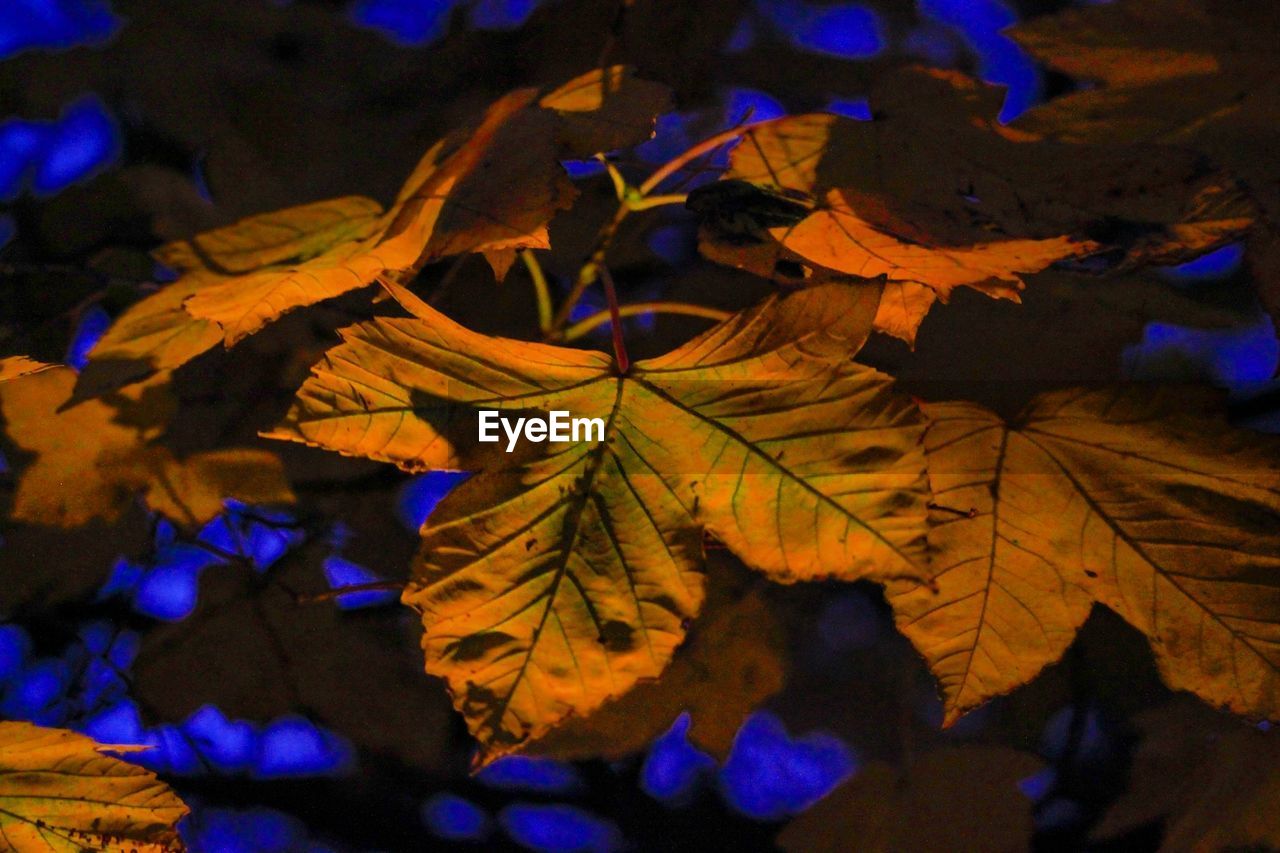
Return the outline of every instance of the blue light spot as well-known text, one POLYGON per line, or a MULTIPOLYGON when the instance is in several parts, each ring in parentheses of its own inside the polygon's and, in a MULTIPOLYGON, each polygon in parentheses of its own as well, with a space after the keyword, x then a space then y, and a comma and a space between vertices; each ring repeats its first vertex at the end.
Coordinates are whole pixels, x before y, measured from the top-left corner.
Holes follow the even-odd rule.
POLYGON ((691 127, 698 116, 692 112, 670 112, 661 115, 656 119, 654 136, 636 147, 635 153, 644 163, 663 163, 669 161, 689 148, 692 144, 691 127))
POLYGON ((1236 272, 1240 267, 1244 254, 1244 247, 1242 243, 1232 243, 1180 265, 1160 269, 1160 274, 1172 280, 1192 282, 1225 278, 1236 272))
POLYGON ((642 788, 651 796, 662 801, 676 804, 687 801, 700 781, 715 770, 716 763, 712 757, 694 747, 689 741, 687 735, 690 724, 690 715, 686 712, 680 715, 669 730, 653 742, 642 768, 640 780, 642 788))
POLYGON ((0 14, 0 59, 9 58, 26 49, 65 49, 80 44, 99 44, 111 38, 120 23, 104 0, 5 0, 5 9, 0 14))
POLYGON ((136 703, 131 700, 123 700, 117 704, 90 717, 79 727, 83 732, 101 743, 114 744, 141 744, 145 742, 146 733, 141 721, 136 703))
POLYGON ((420 46, 432 43, 446 35, 450 21, 451 13, 458 0, 358 0, 351 8, 350 14, 353 21, 359 25, 379 31, 386 37, 399 44, 409 46, 420 46))
POLYGON ((229 720, 217 707, 206 705, 194 712, 183 725, 183 731, 190 743, 208 763, 221 772, 231 773, 250 770, 258 753, 257 732, 249 722, 229 720))
POLYGON ((1017 21, 1017 16, 1000 0, 916 0, 921 13, 957 30, 979 60, 979 74, 986 81, 1003 85, 1007 88, 1005 102, 999 117, 1002 122, 1011 121, 1039 100, 1041 92, 1040 75, 1033 60, 1010 39, 1000 32, 1017 21))
POLYGON ((65 662, 57 659, 41 659, 22 670, 15 678, 0 704, 0 717, 28 720, 41 725, 58 725, 66 710, 61 705, 72 683, 71 673, 65 662))
POLYGON ((237 501, 227 500, 225 513, 212 521, 201 530, 198 540, 222 550, 240 555, 250 560, 258 571, 264 571, 305 538, 305 532, 294 524, 294 519, 286 512, 273 510, 263 507, 249 507, 237 501))
POLYGON ((954 31, 936 22, 926 22, 908 33, 900 48, 905 52, 919 57, 932 65, 945 68, 951 68, 956 66, 965 46, 954 31))
POLYGON ((864 98, 855 98, 853 99, 832 99, 825 107, 826 111, 849 118, 862 121, 871 121, 872 113, 868 100, 864 98))
POLYGON ((87 363, 89 354, 92 349, 106 332, 112 321, 110 316, 100 305, 93 305, 83 313, 67 352, 65 362, 77 370, 83 370, 87 363))
POLYGON ((0 688, 2 688, 14 679, 23 669, 27 658, 31 651, 31 642, 26 632, 17 625, 0 625, 0 688))
POLYGON ((1017 784, 1020 791, 1026 798, 1034 803, 1043 799, 1055 786, 1057 779, 1057 770, 1052 767, 1046 767, 1038 772, 1021 780, 1017 784))
POLYGON ((443 793, 432 797, 424 803, 420 813, 423 823, 437 836, 446 840, 461 841, 474 841, 483 840, 491 832, 488 816, 483 810, 466 799, 451 794, 443 793))
POLYGON ((43 162, 37 164, 32 184, 34 192, 40 196, 55 193, 74 183, 90 178, 114 162, 121 153, 120 133, 114 120, 96 98, 85 97, 70 105, 54 127, 43 162))
POLYGON ((855 758, 844 742, 830 734, 816 733, 792 739, 779 720, 769 712, 756 712, 745 722, 736 735, 729 757, 720 773, 721 790, 728 803, 743 814, 761 820, 776 820, 801 812, 826 795, 856 770, 855 758))
POLYGON ((139 582, 134 599, 134 608, 139 612, 157 619, 175 621, 184 619, 194 611, 198 598, 200 572, 205 568, 218 562, 217 558, 203 550, 192 546, 174 545, 157 554, 158 563, 143 575, 139 582))
POLYGON ((255 808, 242 811, 223 809, 194 809, 192 815, 179 826, 184 839, 191 850, 207 853, 294 853, 298 851, 315 851, 306 841, 307 836, 304 824, 296 818, 271 809, 255 808))
POLYGON ((518 28, 527 21, 539 4, 539 0, 475 0, 470 12, 471 25, 476 29, 487 30, 506 30, 518 28))
POLYGON ((571 179, 583 179, 602 174, 606 171, 605 165, 597 159, 586 159, 584 160, 562 160, 561 164, 571 179))
POLYGON ((467 472, 433 471, 412 478, 401 487, 397 495, 395 509, 397 517, 405 527, 414 533, 418 533, 429 515, 450 491, 470 476, 467 472))
POLYGON ((547 793, 567 793, 580 787, 580 780, 573 766, 547 758, 513 755, 501 758, 486 767, 476 774, 477 780, 490 787, 511 790, 523 790, 547 793))
POLYGON ((567 805, 540 805, 517 803, 504 808, 498 818, 510 837, 522 846, 540 853, 608 853, 621 847, 621 835, 616 826, 581 809, 567 805))
MULTIPOLYGON (((338 589, 348 586, 374 583, 384 580, 369 569, 338 557, 329 557, 324 561, 323 570, 331 589, 338 589)), ((397 601, 400 593, 389 591, 363 591, 338 596, 336 602, 339 609, 355 609, 381 605, 397 601)))
MULTIPOLYGON (((789 32, 790 37, 797 46, 816 52, 848 59, 866 59, 876 56, 884 47, 878 16, 868 8, 855 4, 843 4, 806 10, 794 22, 789 32)), ((774 7, 794 4, 773 3, 774 7)))
POLYGON ((162 725, 147 733, 143 742, 154 748, 129 756, 129 760, 158 772, 185 775, 195 774, 201 770, 202 766, 200 757, 193 746, 178 727, 170 725, 162 725))
POLYGON ((753 123, 778 118, 786 114, 786 109, 779 101, 762 92, 745 88, 731 88, 728 93, 725 117, 726 124, 738 122, 748 116, 747 120, 753 123))
POLYGON ((1201 381, 1231 389, 1242 389, 1268 381, 1275 374, 1280 358, 1280 342, 1270 318, 1261 314, 1251 325, 1226 329, 1199 329, 1158 322, 1147 323, 1141 343, 1124 348, 1121 361, 1122 375, 1128 379, 1142 381, 1170 380, 1181 381, 1201 381))
POLYGON ((46 147, 51 131, 49 123, 30 122, 19 119, 10 119, 0 124, 0 200, 12 200, 20 194, 31 173, 46 147))
POLYGON ((266 726, 261 733, 260 748, 257 772, 261 777, 270 778, 341 773, 348 769, 352 761, 351 746, 337 736, 300 717, 284 717, 266 726))

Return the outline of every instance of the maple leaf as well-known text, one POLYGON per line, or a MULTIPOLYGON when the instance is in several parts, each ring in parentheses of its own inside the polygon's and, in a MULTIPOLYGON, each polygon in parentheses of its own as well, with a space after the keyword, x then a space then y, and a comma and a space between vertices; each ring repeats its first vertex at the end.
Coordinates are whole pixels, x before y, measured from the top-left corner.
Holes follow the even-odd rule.
POLYGON ((935 500, 943 507, 930 534, 937 591, 891 586, 889 594, 899 626, 924 656, 943 687, 948 724, 968 710, 1027 681, 1063 654, 1096 601, 1107 605, 1149 638, 1164 681, 1242 714, 1280 716, 1280 619, 1280 445, 1275 438, 1232 428, 1218 410, 1216 396, 1187 390, 1137 387, 1049 393, 1032 402, 1014 429, 980 406, 964 403, 927 404, 930 423, 925 442, 935 500))
POLYGON ((147 506, 179 523, 195 527, 221 512, 224 499, 233 497, 252 503, 289 503, 294 500, 278 457, 264 450, 241 448, 208 450, 179 459, 167 448, 155 443, 175 404, 167 390, 167 377, 160 377, 103 399, 72 402, 76 373, 60 365, 0 385, 0 413, 6 434, 20 455, 28 452, 36 457, 21 467, 12 514, 15 520, 66 527, 81 525, 96 517, 114 521, 134 492, 143 492, 147 506))
POLYGON ((586 157, 606 146, 638 143, 651 135, 656 112, 667 103, 666 87, 636 78, 620 66, 589 72, 539 99, 537 89, 516 90, 494 103, 475 127, 455 132, 431 148, 409 176, 393 205, 385 212, 368 199, 345 199, 254 217, 204 238, 234 261, 268 266, 196 290, 183 305, 193 317, 218 323, 229 346, 289 311, 365 286, 384 274, 405 275, 445 256, 480 250, 503 263, 510 251, 521 248, 548 248, 546 225, 555 213, 570 206, 577 192, 559 162, 562 157, 586 157), (322 229, 314 228, 314 213, 326 213, 326 204, 339 215, 322 229), (303 240, 277 242, 295 228, 305 235, 303 240))
POLYGON ((752 183, 793 199, 806 197, 812 211, 794 223, 767 226, 768 242, 744 252, 714 227, 703 228, 701 246, 707 257, 792 284, 884 276, 895 289, 877 328, 910 340, 934 297, 945 301, 957 286, 971 287, 997 298, 1017 300, 1024 276, 1065 260, 1106 251, 1121 263, 1169 262, 1209 250, 1244 232, 1252 221, 1252 205, 1226 175, 1206 169, 1193 153, 1172 150, 1050 142, 1001 126, 996 119, 1004 93, 952 72, 911 70, 890 75, 871 95, 877 118, 866 123, 828 114, 789 116, 750 126, 732 152, 724 180, 752 183))
POLYGON ((0 722, 0 841, 14 853, 76 853, 87 849, 124 853, 171 853, 185 849, 174 825, 190 811, 177 795, 150 771, 102 753, 104 749, 119 753, 134 752, 148 747, 103 745, 81 734, 63 729, 44 728, 23 722, 0 722))
POLYGON ((1280 321, 1280 281, 1273 250, 1254 246, 1274 243, 1280 223, 1280 166, 1273 154, 1280 142, 1280 60, 1274 47, 1280 34, 1280 15, 1272 4, 1235 4, 1228 10, 1205 0, 1126 0, 1102 6, 1069 10, 1012 27, 1008 34, 1038 59, 1057 70, 1095 84, 1040 105, 1019 118, 1016 126, 1061 139, 1084 141, 1153 141, 1195 148, 1240 177, 1265 211, 1267 225, 1250 238, 1250 256, 1268 256, 1255 265, 1262 297, 1273 317, 1280 321))
POLYGON ((814 853, 849 851, 851 839, 857 839, 857 849, 874 853, 911 850, 921 853, 1028 849, 1035 829, 1031 803, 1019 790, 1016 783, 1040 770, 1044 764, 1036 756, 1005 747, 969 745, 931 751, 901 770, 883 762, 874 762, 788 824, 777 839, 782 850, 814 853))
POLYGON ((665 356, 640 362, 620 377, 604 354, 488 337, 464 329, 399 288, 392 288, 413 319, 380 319, 344 331, 344 342, 315 367, 284 422, 268 435, 395 463, 409 471, 457 465, 456 435, 476 436, 476 407, 512 411, 563 411, 604 421, 604 435, 531 454, 510 454, 451 491, 424 526, 420 556, 402 600, 422 612, 427 670, 444 678, 489 759, 518 748, 572 714, 585 714, 663 670, 703 602, 702 533, 712 534, 752 567, 784 582, 825 578, 919 578, 925 500, 918 414, 910 403, 890 392, 890 378, 848 360, 869 332, 880 289, 837 286, 799 291, 733 317, 665 356))

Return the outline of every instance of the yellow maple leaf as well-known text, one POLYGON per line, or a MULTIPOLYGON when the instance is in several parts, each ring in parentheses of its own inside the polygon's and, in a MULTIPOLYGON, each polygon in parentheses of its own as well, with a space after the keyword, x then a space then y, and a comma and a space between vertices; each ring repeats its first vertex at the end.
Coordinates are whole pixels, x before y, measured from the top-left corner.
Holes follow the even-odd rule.
POLYGON ((174 825, 190 811, 178 796, 150 771, 102 753, 105 749, 116 753, 138 751, 147 747, 99 744, 84 735, 63 729, 45 728, 22 722, 0 722, 0 842, 5 850, 17 853, 78 853, 89 850, 117 853, 174 853, 185 849, 174 825))
POLYGON ((1030 680, 1045 666, 1059 659, 1096 602, 1107 605, 1149 638, 1164 681, 1241 714, 1280 717, 1280 482, 1280 445, 1275 438, 1229 427, 1214 395, 1184 389, 1135 387, 1050 393, 1035 399, 1014 429, 982 407, 964 402, 926 405, 930 426, 924 440, 935 499, 942 508, 930 533, 937 590, 891 585, 889 595, 900 628, 923 654, 942 685, 949 723, 965 712, 1030 680))
POLYGON ((415 318, 376 320, 345 331, 344 342, 315 367, 286 420, 268 435, 395 463, 411 471, 459 464, 459 442, 477 435, 476 407, 510 412, 559 410, 602 421, 603 433, 538 453, 501 455, 442 502, 424 528, 420 558, 402 600, 423 613, 427 670, 444 678, 489 759, 518 748, 572 714, 585 714, 664 669, 703 601, 702 533, 713 535, 752 567, 777 580, 920 578, 925 498, 918 413, 909 401, 890 392, 890 378, 848 360, 868 335, 880 288, 836 285, 779 296, 724 322, 665 356, 637 363, 622 377, 601 353, 488 337, 468 331, 400 289, 392 288, 415 318))

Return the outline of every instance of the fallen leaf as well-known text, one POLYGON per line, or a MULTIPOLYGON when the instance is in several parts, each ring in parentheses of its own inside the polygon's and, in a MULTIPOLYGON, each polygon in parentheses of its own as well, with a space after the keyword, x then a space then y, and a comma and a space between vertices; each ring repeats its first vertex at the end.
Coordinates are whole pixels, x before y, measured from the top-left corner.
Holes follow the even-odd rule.
POLYGON ((890 74, 871 96, 877 118, 867 123, 829 114, 789 116, 751 126, 732 150, 724 180, 750 183, 793 200, 805 198, 812 211, 795 222, 767 227, 768 241, 745 252, 716 227, 703 227, 701 248, 711 259, 775 278, 780 271, 798 280, 828 281, 837 275, 908 283, 916 294, 906 308, 898 307, 877 327, 910 341, 929 302, 916 289, 928 286, 944 302, 956 287, 973 287, 993 297, 1018 300, 1024 277, 1058 262, 1106 252, 1110 264, 1167 263, 1201 254, 1243 234, 1253 220, 1253 206, 1227 175, 1207 169, 1193 153, 1173 149, 1054 143, 1004 127, 995 121, 1004 93, 954 72, 914 70, 890 74))
POLYGON ((0 411, 6 435, 20 454, 34 454, 32 461, 21 465, 12 514, 14 520, 64 527, 77 526, 96 518, 115 520, 136 491, 141 493, 148 506, 182 525, 196 526, 219 514, 224 500, 233 497, 252 503, 290 503, 294 500, 277 455, 263 450, 240 448, 204 451, 180 459, 157 442, 174 407, 165 376, 102 399, 71 402, 77 375, 71 368, 59 367, 23 377, 0 388, 0 411))
POLYGON ((782 582, 828 578, 918 578, 924 518, 918 414, 909 402, 891 393, 889 378, 848 360, 869 332, 879 288, 818 287, 775 298, 724 322, 665 356, 636 363, 624 378, 601 353, 488 337, 468 331, 393 285, 414 319, 381 319, 354 327, 314 370, 284 422, 268 435, 420 469, 457 465, 456 437, 477 435, 476 407, 519 413, 559 410, 601 419, 604 437, 504 456, 449 494, 424 527, 420 560, 402 600, 422 612, 428 672, 444 677, 489 759, 519 748, 573 714, 583 715, 663 670, 703 602, 702 533, 710 533, 751 566, 782 582))
POLYGON ((1275 438, 1230 427, 1214 394, 1182 389, 1133 387, 1047 393, 1034 400, 1013 428, 980 406, 964 403, 928 404, 925 445, 937 510, 930 536, 937 590, 891 584, 888 595, 899 627, 922 654, 941 683, 948 725, 967 711, 1032 679, 1043 667, 1059 659, 1096 602, 1105 604, 1148 637, 1165 683, 1242 714, 1280 717, 1280 631, 1276 618, 1280 592, 1280 449, 1275 438))
POLYGON ((39 727, 23 722, 0 722, 0 838, 6 850, 25 853, 97 850, 121 853, 171 853, 185 849, 174 825, 190 811, 178 796, 151 772, 102 753, 104 749, 119 753, 135 752, 146 747, 103 745, 73 731, 39 727))
MULTIPOLYGON (((494 103, 476 126, 452 134, 429 150, 406 181, 392 207, 379 217, 368 201, 361 209, 361 227, 341 239, 326 231, 327 239, 307 242, 308 249, 323 249, 301 263, 252 272, 195 292, 184 305, 193 317, 218 323, 229 346, 287 312, 370 284, 381 275, 403 276, 441 258, 466 252, 548 247, 546 225, 556 212, 569 207, 578 193, 559 162, 561 157, 594 153, 583 147, 606 141, 641 141, 650 135, 655 113, 648 112, 658 88, 616 67, 592 71, 546 97, 540 106, 536 89, 516 90, 494 103), (600 88, 610 86, 609 97, 601 97, 600 88)), ((250 259, 274 256, 260 251, 258 235, 241 236, 248 223, 225 230, 219 243, 240 249, 250 259)), ((272 221, 270 213, 251 221, 272 221)))
POLYGON ((1043 763, 1034 755, 998 746, 959 746, 930 751, 902 771, 883 762, 872 763, 810 809, 789 823, 777 839, 782 850, 809 853, 840 852, 852 849, 890 853, 900 851, 954 853, 961 851, 1021 851, 1030 848, 1033 831, 1032 804, 1019 790, 1016 783, 1040 770, 1043 763))

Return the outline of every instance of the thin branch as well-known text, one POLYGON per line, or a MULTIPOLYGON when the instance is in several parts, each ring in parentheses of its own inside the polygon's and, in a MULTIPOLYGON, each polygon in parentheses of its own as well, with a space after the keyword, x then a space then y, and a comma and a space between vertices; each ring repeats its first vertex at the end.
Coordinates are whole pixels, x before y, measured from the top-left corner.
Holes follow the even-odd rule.
POLYGON ((529 274, 534 288, 537 306, 539 330, 545 335, 550 331, 552 322, 553 310, 551 297, 546 276, 540 263, 531 250, 523 248, 519 255, 529 274))
POLYGON ((765 122, 759 122, 754 124, 740 124, 718 133, 688 149, 654 171, 638 188, 641 195, 646 196, 665 180, 689 163, 725 144, 738 138, 765 122))
MULTIPOLYGON (((619 306, 619 317, 627 317, 653 313, 699 317, 717 321, 721 321, 733 315, 729 311, 688 303, 665 301, 651 301, 619 306)), ((612 318, 611 312, 607 309, 598 312, 567 328, 559 339, 567 342, 579 339, 605 323, 611 322, 612 318)))
POLYGON ((344 586, 319 593, 309 594, 296 594, 295 603, 299 605, 314 603, 337 599, 346 594, 373 591, 403 591, 406 583, 398 581, 380 581, 344 586))
POLYGON ((643 197, 629 202, 628 206, 631 211, 639 211, 666 205, 683 205, 687 199, 687 194, 669 194, 643 197))

